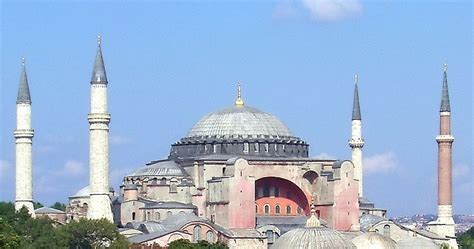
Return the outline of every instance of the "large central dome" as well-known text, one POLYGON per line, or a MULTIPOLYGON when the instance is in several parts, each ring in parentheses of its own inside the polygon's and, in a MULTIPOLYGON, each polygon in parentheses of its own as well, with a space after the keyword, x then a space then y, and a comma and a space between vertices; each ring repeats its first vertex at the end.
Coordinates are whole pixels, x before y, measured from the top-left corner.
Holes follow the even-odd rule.
POLYGON ((308 144, 299 138, 294 136, 287 126, 274 116, 251 107, 245 106, 240 94, 240 87, 239 85, 237 98, 235 105, 206 115, 193 126, 186 136, 182 138, 171 147, 170 158, 179 159, 216 155, 227 157, 234 156, 282 157, 308 157, 308 144))
POLYGON ((193 126, 187 135, 188 138, 197 137, 211 137, 230 138, 238 136, 251 137, 262 137, 275 138, 294 137, 287 126, 274 116, 268 113, 246 106, 240 105, 236 105, 231 107, 223 109, 219 111, 211 113, 205 116, 193 126))

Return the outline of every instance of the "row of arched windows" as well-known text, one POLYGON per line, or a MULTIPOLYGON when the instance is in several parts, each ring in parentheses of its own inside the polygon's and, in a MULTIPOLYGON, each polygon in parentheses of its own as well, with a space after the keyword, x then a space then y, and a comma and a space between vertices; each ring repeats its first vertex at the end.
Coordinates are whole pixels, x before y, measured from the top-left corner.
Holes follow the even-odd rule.
MULTIPOLYGON (((197 242, 201 240, 202 240, 201 235, 201 226, 197 225, 193 227, 193 242, 197 242)), ((206 240, 211 243, 214 242, 214 234, 213 232, 209 230, 206 234, 206 240)))
MULTIPOLYGON (((271 207, 269 204, 265 204, 263 207, 264 211, 264 214, 270 214, 270 211, 271 207)), ((277 214, 281 214, 283 210, 281 210, 281 206, 277 204, 274 208, 274 213, 277 214)), ((292 214, 292 207, 289 205, 287 205, 284 211, 285 211, 285 214, 290 215, 292 214)), ((298 206, 297 209, 297 214, 302 214, 302 208, 298 206)), ((256 205, 256 213, 258 213, 258 205, 256 205)))

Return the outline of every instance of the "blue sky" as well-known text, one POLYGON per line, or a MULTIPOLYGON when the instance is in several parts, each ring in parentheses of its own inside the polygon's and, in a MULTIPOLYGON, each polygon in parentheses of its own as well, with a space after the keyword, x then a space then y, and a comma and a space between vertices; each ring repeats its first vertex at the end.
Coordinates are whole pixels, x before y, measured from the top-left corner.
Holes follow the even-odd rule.
POLYGON ((350 158, 349 138, 354 72, 360 75, 360 93, 365 143, 365 195, 381 207, 388 208, 390 216, 436 212, 437 146, 435 140, 438 130, 443 62, 449 63, 448 76, 451 100, 453 133, 455 137, 453 157, 454 193, 454 212, 461 214, 473 214, 472 79, 472 7, 470 1, 435 2, 353 1, 248 1, 230 2, 198 1, 173 3, 169 2, 133 2, 94 1, 65 3, 61 1, 2 1, 1 13, 0 164, 0 200, 14 200, 14 150, 15 104, 22 56, 26 57, 28 74, 33 103, 34 153, 34 198, 42 203, 67 202, 67 197, 88 184, 88 139, 89 85, 96 48, 96 35, 102 33, 103 49, 109 83, 109 104, 111 115, 111 183, 116 189, 124 176, 149 161, 166 157, 171 144, 184 135, 200 117, 207 113, 234 104, 236 83, 241 83, 246 104, 274 114, 290 127, 294 134, 310 143, 311 156, 325 156, 342 159, 350 158))

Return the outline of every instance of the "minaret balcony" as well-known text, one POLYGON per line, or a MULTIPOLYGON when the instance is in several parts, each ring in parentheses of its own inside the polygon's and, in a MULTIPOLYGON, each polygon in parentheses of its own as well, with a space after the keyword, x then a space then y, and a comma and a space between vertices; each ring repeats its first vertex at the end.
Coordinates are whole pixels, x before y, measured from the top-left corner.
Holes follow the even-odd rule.
POLYGON ((436 137, 436 141, 439 143, 444 142, 452 142, 454 141, 454 137, 451 135, 439 135, 436 137))
POLYGON ((365 143, 364 139, 360 138, 356 138, 358 139, 351 139, 348 141, 351 148, 361 148, 363 147, 365 143))
POLYGON ((14 131, 14 137, 17 138, 32 138, 34 135, 34 130, 32 129, 18 129, 14 131))

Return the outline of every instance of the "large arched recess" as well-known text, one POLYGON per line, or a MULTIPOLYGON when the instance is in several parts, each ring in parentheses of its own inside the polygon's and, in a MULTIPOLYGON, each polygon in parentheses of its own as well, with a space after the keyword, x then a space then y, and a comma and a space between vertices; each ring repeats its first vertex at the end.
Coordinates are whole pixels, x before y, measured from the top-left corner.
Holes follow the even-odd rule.
POLYGON ((301 189, 297 185, 290 181, 279 177, 265 177, 257 180, 255 184, 255 192, 256 214, 258 216, 292 216, 305 215, 309 213, 310 209, 307 197, 301 189))

